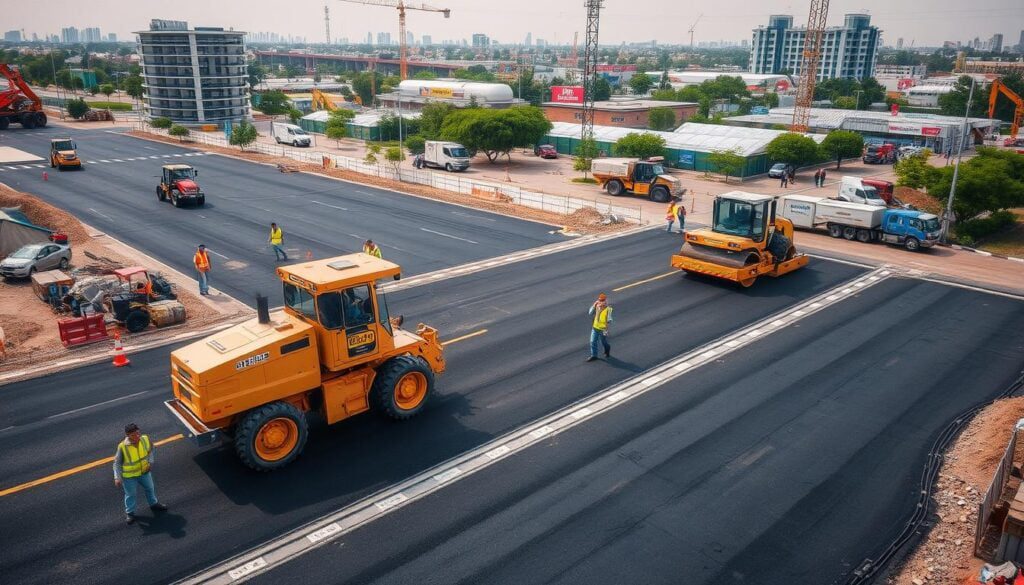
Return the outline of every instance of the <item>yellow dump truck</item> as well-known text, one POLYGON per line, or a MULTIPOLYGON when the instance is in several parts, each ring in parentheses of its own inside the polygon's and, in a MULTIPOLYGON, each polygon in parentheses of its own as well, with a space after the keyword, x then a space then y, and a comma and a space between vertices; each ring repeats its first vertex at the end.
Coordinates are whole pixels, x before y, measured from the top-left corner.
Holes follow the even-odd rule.
POLYGON ((645 160, 625 158, 614 158, 596 159, 592 161, 591 172, 600 185, 612 196, 620 196, 628 193, 647 197, 656 202, 668 202, 673 196, 681 196, 684 191, 679 180, 665 172, 661 156, 645 160))
POLYGON ((164 403, 189 438, 201 446, 222 439, 231 440, 240 459, 254 470, 268 471, 285 466, 300 454, 308 437, 306 413, 315 409, 331 424, 372 408, 394 419, 406 419, 421 411, 433 391, 435 375, 443 373, 445 364, 437 330, 421 323, 414 334, 400 328, 402 317, 390 318, 386 300, 377 283, 384 278, 400 279, 400 266, 364 253, 279 267, 276 272, 283 284, 284 308, 270 315, 265 298, 259 300, 257 317, 176 350, 171 355, 171 376, 174 398, 164 403))
POLYGON ((798 254, 794 245, 794 229, 791 220, 776 216, 777 197, 734 191, 715 197, 711 229, 700 229, 686 232, 684 243, 679 253, 671 257, 671 266, 689 273, 698 273, 736 282, 744 287, 750 287, 760 275, 775 277, 797 270, 809 263, 806 255, 798 254))

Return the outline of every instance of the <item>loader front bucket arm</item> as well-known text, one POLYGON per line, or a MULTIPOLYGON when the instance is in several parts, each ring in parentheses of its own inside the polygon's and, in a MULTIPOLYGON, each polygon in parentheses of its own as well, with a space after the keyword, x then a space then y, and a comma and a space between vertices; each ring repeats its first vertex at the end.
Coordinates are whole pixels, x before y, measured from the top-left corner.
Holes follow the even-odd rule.
POLYGON ((443 346, 438 338, 438 329, 419 322, 416 333, 425 341, 418 348, 419 355, 425 359, 435 374, 439 374, 444 373, 446 366, 443 354, 443 346))

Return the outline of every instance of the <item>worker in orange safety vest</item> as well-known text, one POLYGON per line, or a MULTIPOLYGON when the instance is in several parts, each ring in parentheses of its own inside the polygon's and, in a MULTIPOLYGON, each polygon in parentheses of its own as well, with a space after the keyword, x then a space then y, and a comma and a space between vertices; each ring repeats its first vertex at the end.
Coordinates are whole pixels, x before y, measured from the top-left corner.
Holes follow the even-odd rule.
POLYGON ((201 244, 198 247, 194 257, 194 264, 198 274, 199 290, 201 295, 208 295, 209 291, 208 274, 211 267, 207 251, 205 245, 201 244))

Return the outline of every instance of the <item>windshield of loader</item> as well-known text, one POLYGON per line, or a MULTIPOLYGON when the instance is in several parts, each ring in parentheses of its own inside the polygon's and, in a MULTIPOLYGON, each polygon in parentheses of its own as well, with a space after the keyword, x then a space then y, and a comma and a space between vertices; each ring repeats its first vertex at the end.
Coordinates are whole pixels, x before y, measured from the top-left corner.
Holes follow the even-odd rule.
POLYGON ((764 238, 766 202, 756 204, 725 198, 720 198, 715 202, 713 232, 748 238, 758 242, 764 238))
POLYGON ((190 180, 194 178, 193 169, 176 169, 171 171, 170 175, 170 181, 185 180, 190 180))
POLYGON ((74 143, 70 140, 60 140, 62 141, 52 142, 53 150, 58 151, 66 151, 75 150, 74 143))

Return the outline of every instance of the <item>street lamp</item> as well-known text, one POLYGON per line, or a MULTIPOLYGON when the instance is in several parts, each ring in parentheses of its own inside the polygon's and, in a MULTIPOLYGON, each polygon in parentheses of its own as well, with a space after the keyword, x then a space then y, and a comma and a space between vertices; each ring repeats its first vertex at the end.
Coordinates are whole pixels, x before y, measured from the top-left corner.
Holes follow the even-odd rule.
POLYGON ((856 101, 855 110, 859 110, 859 98, 861 93, 862 95, 863 91, 864 90, 855 90, 856 97, 856 101))
POLYGON ((975 80, 972 75, 968 99, 965 110, 964 123, 958 137, 959 141, 956 160, 949 194, 946 207, 944 211, 940 240, 943 244, 947 242, 949 229, 952 218, 952 207, 957 183, 959 166, 961 161, 963 147, 966 135, 969 130, 969 114, 972 102, 975 85, 975 80))

